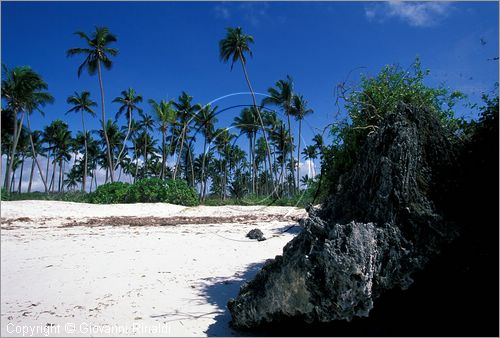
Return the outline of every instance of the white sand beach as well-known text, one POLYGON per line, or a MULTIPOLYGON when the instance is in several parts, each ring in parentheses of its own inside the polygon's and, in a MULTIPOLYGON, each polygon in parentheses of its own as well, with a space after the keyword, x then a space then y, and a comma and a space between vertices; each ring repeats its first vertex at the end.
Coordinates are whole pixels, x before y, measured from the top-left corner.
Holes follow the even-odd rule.
POLYGON ((34 335, 69 336, 229 336, 242 334, 229 328, 230 315, 226 307, 228 299, 237 295, 240 286, 243 282, 252 278, 266 260, 282 253, 282 247, 300 231, 299 226, 283 232, 307 214, 303 209, 288 207, 238 206, 210 207, 186 207, 167 204, 135 204, 99 205, 50 201, 15 201, 1 203, 1 336, 22 336, 22 330, 37 330, 34 335), (259 242, 245 237, 247 231, 257 227, 262 230, 267 240, 259 242))

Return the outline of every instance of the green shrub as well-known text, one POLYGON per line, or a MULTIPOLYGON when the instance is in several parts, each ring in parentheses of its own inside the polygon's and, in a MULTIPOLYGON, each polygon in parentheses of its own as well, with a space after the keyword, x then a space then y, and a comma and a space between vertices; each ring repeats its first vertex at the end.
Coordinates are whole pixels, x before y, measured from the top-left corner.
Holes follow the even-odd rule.
POLYGON ((9 200, 9 195, 7 191, 3 188, 1 188, 1 194, 0 196, 2 201, 6 201, 9 200))
POLYGON ((167 187, 166 194, 166 198, 163 202, 188 206, 195 206, 199 204, 199 199, 198 194, 194 188, 188 186, 187 182, 180 180, 167 180, 166 183, 167 187))
POLYGON ((123 203, 127 202, 128 195, 131 185, 127 183, 121 182, 115 182, 109 183, 99 186, 92 194, 91 192, 89 200, 91 203, 102 204, 123 203))
POLYGON ((126 201, 130 203, 151 203, 160 202, 176 204, 188 206, 193 206, 198 204, 198 195, 194 189, 188 186, 185 181, 177 180, 163 180, 156 178, 146 178, 138 181, 131 186, 126 197, 126 201))
POLYGON ((126 198, 127 202, 132 203, 148 203, 163 202, 166 197, 166 186, 165 181, 158 178, 147 178, 139 180, 132 185, 129 190, 126 198))

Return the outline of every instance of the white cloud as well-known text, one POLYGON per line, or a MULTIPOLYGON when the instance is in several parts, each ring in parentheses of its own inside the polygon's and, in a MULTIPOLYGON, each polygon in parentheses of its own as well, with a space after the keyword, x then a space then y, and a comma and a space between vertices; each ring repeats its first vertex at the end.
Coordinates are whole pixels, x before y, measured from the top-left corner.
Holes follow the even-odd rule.
POLYGON ((216 18, 226 19, 226 20, 230 18, 231 17, 231 13, 227 5, 223 4, 219 4, 214 7, 214 11, 216 18))
POLYGON ((451 3, 438 1, 421 2, 401 1, 396 0, 367 6, 365 8, 365 14, 369 21, 375 21, 381 23, 391 18, 397 18, 407 23, 411 26, 418 27, 426 27, 433 26, 439 23, 439 21, 447 16, 452 8, 451 3))

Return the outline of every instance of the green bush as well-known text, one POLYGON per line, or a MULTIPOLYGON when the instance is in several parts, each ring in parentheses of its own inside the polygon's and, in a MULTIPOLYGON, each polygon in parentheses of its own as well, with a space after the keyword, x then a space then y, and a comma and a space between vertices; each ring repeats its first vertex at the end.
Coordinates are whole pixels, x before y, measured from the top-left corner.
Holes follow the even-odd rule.
POLYGON ((9 195, 7 191, 3 188, 1 188, 1 194, 0 196, 2 201, 10 200, 9 199, 9 195))
POLYGON ((126 198, 127 202, 132 203, 148 203, 163 202, 166 198, 166 191, 167 189, 165 181, 158 178, 146 178, 139 180, 131 186, 129 190, 126 198))
POLYGON ((194 188, 188 186, 187 182, 180 180, 166 180, 167 189, 166 194, 166 198, 163 202, 188 206, 195 206, 199 204, 199 199, 198 194, 194 188))
POLYGON ((115 182, 109 183, 99 186, 92 194, 91 192, 89 200, 91 203, 102 204, 123 203, 127 202, 128 195, 131 185, 127 183, 121 182, 115 182))

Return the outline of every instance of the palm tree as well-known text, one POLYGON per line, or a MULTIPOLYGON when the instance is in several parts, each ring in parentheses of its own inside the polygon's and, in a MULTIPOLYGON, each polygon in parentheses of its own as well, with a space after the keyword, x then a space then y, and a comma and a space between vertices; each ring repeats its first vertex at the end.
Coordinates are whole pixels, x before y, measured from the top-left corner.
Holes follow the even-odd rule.
MULTIPOLYGON (((277 88, 269 87, 268 90, 269 96, 262 101, 262 105, 271 104, 281 107, 285 113, 287 117, 288 127, 288 133, 293 141, 291 126, 291 121, 290 117, 292 108, 292 101, 294 96, 293 89, 293 81, 291 77, 287 74, 286 79, 277 81, 275 85, 277 88)), ((289 152, 290 157, 290 161, 293 162, 293 147, 290 147, 289 152)), ((294 169, 291 165, 291 170, 292 176, 294 173, 294 169)))
POLYGON ((160 178, 163 179, 165 178, 167 158, 168 154, 166 150, 166 134, 170 125, 174 123, 176 116, 175 110, 172 107, 172 101, 168 101, 162 100, 159 103, 152 99, 148 100, 151 105, 157 121, 159 129, 162 135, 162 161, 160 174, 160 178))
POLYGON ((202 132, 204 136, 203 155, 201 161, 201 177, 200 181, 202 185, 200 192, 200 198, 202 201, 205 199, 206 189, 207 182, 205 173, 206 161, 207 153, 209 153, 209 149, 207 149, 207 144, 209 144, 213 141, 214 133, 215 123, 217 123, 216 112, 218 108, 216 105, 213 109, 210 105, 206 105, 201 109, 195 117, 196 124, 202 132))
MULTIPOLYGON (((177 142, 179 149, 178 156, 174 170, 173 179, 175 180, 183 150, 183 146, 185 142, 187 135, 189 131, 189 125, 192 120, 194 114, 201 109, 201 105, 197 104, 192 105, 191 100, 192 102, 193 97, 188 95, 184 90, 179 97, 177 102, 173 102, 173 106, 177 109, 178 117, 180 121, 179 126, 181 128, 179 134, 180 141, 177 142)), ((186 163, 187 161, 187 157, 190 153, 189 150, 186 154, 186 163)), ((187 176, 187 167, 186 169, 186 178, 187 176)))
POLYGON ((143 152, 144 165, 143 170, 143 177, 145 177, 147 173, 148 159, 147 160, 148 151, 151 147, 153 141, 151 137, 148 132, 153 131, 154 121, 151 115, 142 113, 140 113, 141 118, 140 125, 142 132, 138 137, 138 142, 144 145, 143 152))
POLYGON ((227 62, 231 59, 231 71, 235 62, 240 61, 244 74, 247 85, 251 93, 254 106, 257 113, 260 124, 266 144, 268 156, 269 166, 272 167, 271 158, 271 153, 264 124, 257 103, 256 98, 247 73, 246 66, 246 59, 245 52, 252 56, 252 53, 249 46, 250 43, 254 43, 254 40, 252 36, 244 34, 240 26, 235 28, 226 28, 227 33, 224 39, 220 40, 219 45, 220 57, 222 61, 227 62))
MULTIPOLYGON (((301 139, 302 125, 302 121, 306 115, 313 113, 313 110, 307 108, 307 102, 302 95, 293 95, 293 103, 291 111, 292 114, 299 123, 299 131, 298 138, 299 138, 298 142, 297 157, 300 160, 299 154, 300 156, 301 139)), ((297 170, 297 182, 299 182, 299 170, 297 170)))
MULTIPOLYGON (((43 156, 42 139, 43 135, 41 131, 37 130, 30 132, 30 134, 31 140, 29 141, 33 144, 32 149, 30 154, 32 158, 32 161, 30 173, 30 177, 27 192, 30 193, 31 191, 34 174, 35 165, 37 161, 35 157, 39 154, 43 156)), ((40 167, 39 168, 39 169, 41 177, 43 177, 43 174, 40 167)), ((41 180, 45 182, 45 186, 46 184, 45 178, 41 180)))
POLYGON ((95 117, 95 111, 91 108, 97 106, 96 102, 90 99, 90 91, 84 91, 80 93, 75 92, 73 96, 69 96, 67 99, 67 103, 74 106, 68 110, 66 114, 73 112, 77 113, 80 112, 82 121, 82 127, 84 146, 84 160, 82 181, 82 185, 81 190, 85 191, 86 187, 86 183, 88 162, 88 158, 87 139, 86 140, 87 132, 85 126, 85 113, 87 113, 94 117, 95 117))
POLYGON ((255 193, 256 188, 255 179, 256 175, 255 160, 255 140, 258 129, 257 112, 254 107, 249 108, 245 108, 241 111, 239 116, 235 117, 233 125, 239 129, 241 134, 246 134, 249 140, 249 151, 251 170, 252 193, 255 193))
POLYGON ((5 77, 1 83, 2 98, 6 101, 6 108, 14 113, 14 119, 12 139, 10 153, 9 162, 6 174, 5 183, 5 189, 9 191, 11 184, 11 180, 13 169, 13 160, 16 155, 17 146, 23 125, 25 111, 29 114, 36 110, 41 106, 54 101, 53 97, 48 93, 44 91, 49 87, 43 80, 40 75, 35 72, 29 67, 24 66, 8 70, 6 66, 2 64, 2 71, 5 77))
MULTIPOLYGON (((116 56, 118 53, 118 49, 107 47, 112 43, 117 41, 116 36, 111 33, 107 27, 96 27, 95 30, 90 37, 84 32, 75 32, 76 35, 85 40, 86 46, 85 48, 72 48, 67 51, 67 56, 69 57, 81 54, 85 56, 84 62, 78 67, 78 78, 86 67, 88 71, 89 75, 94 75, 97 71, 101 95, 102 123, 102 128, 104 131, 104 136, 107 146, 107 157, 109 169, 114 167, 110 151, 110 147, 108 137, 106 133, 106 119, 104 99, 104 93, 101 68, 101 64, 108 70, 112 68, 112 62, 109 56, 116 56)), ((112 182, 114 181, 113 170, 111 169, 110 172, 112 182)))
POLYGON ((227 164, 229 160, 231 146, 230 148, 230 142, 235 136, 229 132, 228 128, 220 128, 215 131, 215 146, 219 153, 221 162, 220 161, 221 169, 222 174, 223 172, 222 189, 222 199, 225 199, 226 195, 227 177, 228 177, 227 164))
POLYGON ((129 88, 121 92, 122 97, 116 97, 113 102, 122 104, 119 109, 115 116, 116 121, 126 110, 127 112, 127 118, 128 126, 123 143, 120 151, 118 154, 117 162, 114 168, 115 170, 121 161, 121 158, 126 147, 126 143, 130 135, 131 130, 132 116, 134 109, 140 114, 143 110, 136 105, 144 100, 141 95, 137 95, 134 89, 129 88))
MULTIPOLYGON (((59 171, 58 190, 60 193, 63 188, 63 173, 64 171, 63 166, 65 162, 71 159, 71 146, 72 142, 71 133, 69 129, 68 123, 62 122, 58 123, 59 127, 55 129, 54 136, 54 150, 55 154, 54 159, 54 168, 53 177, 55 177, 55 172, 56 164, 59 164, 59 171)), ((54 184, 52 188, 54 192, 56 183, 54 179, 54 184)))
POLYGON ((309 166, 308 170, 310 174, 311 172, 311 177, 314 177, 314 164, 313 160, 317 158, 316 148, 314 145, 310 145, 306 147, 305 148, 302 153, 304 155, 304 159, 306 160, 310 160, 309 162, 309 166), (311 164, 312 161, 312 166, 311 164))

